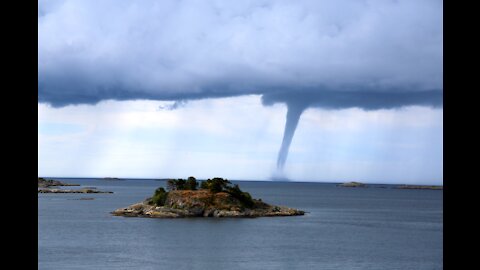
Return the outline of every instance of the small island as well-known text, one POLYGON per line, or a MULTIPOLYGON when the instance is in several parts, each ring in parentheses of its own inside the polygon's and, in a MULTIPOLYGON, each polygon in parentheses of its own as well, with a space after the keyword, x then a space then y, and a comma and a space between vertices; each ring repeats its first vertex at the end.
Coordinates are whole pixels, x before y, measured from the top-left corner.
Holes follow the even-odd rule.
POLYGON ((121 179, 116 177, 105 177, 100 180, 111 181, 122 181, 125 179, 121 179))
POLYGON ((358 182, 349 182, 345 183, 339 184, 336 186, 345 187, 366 187, 366 185, 362 183, 358 182))
POLYGON ((79 186, 81 185, 77 184, 64 183, 60 181, 56 180, 46 179, 39 177, 38 180, 38 187, 41 188, 47 188, 53 186, 79 186))
POLYGON ((415 189, 438 190, 443 190, 443 186, 425 185, 400 185, 395 187, 397 189, 415 189))
POLYGON ((149 198, 142 202, 131 205, 125 208, 120 208, 110 213, 117 216, 134 217, 167 218, 198 217, 248 217, 279 216, 289 216, 304 215, 304 211, 282 206, 276 206, 265 203, 260 199, 253 199, 249 193, 241 190, 238 185, 234 185, 226 179, 218 178, 209 179, 201 182, 200 188, 198 188, 198 183, 194 177, 189 177, 187 180, 183 179, 172 179, 167 181, 167 191, 162 187, 156 189, 153 197, 149 198))
POLYGON ((51 187, 66 186, 81 186, 78 184, 74 184, 64 183, 60 181, 56 180, 46 179, 39 177, 38 180, 38 193, 114 193, 110 191, 102 191, 96 190, 96 187, 87 187, 80 189, 67 189, 53 188, 51 187))
POLYGON ((111 191, 101 191, 94 189, 85 188, 81 189, 61 189, 43 188, 45 189, 40 189, 39 188, 38 193, 114 193, 111 191))

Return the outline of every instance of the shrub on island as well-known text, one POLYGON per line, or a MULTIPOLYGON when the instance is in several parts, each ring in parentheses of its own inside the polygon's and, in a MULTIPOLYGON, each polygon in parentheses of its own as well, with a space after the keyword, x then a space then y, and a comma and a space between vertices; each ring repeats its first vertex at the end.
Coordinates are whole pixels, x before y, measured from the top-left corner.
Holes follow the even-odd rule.
POLYGON ((168 192, 167 193, 163 187, 160 187, 156 189, 154 194, 150 201, 152 205, 153 204, 158 206, 162 206, 164 205, 167 198, 168 192))

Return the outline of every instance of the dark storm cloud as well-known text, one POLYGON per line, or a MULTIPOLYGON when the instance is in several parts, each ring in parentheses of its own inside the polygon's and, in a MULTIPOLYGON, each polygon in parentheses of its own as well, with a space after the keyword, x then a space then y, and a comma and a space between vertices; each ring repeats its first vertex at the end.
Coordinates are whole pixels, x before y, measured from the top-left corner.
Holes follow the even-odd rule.
POLYGON ((172 105, 162 109, 176 109, 187 100, 255 94, 262 95, 263 104, 285 103, 288 107, 284 135, 277 162, 278 171, 282 172, 297 125, 304 110, 310 107, 333 109, 356 107, 368 110, 387 109, 411 105, 441 107, 443 99, 443 2, 432 0, 375 1, 343 0, 322 1, 318 0, 291 1, 287 0, 269 0, 231 1, 215 0, 115 1, 111 0, 97 1, 40 1, 38 16, 39 43, 38 48, 38 100, 59 107, 71 104, 95 104, 105 99, 125 100, 146 99, 175 101, 172 105))
POLYGON ((262 103, 265 105, 271 105, 278 102, 283 102, 290 106, 317 107, 321 107, 327 109, 339 109, 355 107, 361 108, 365 110, 390 109, 403 106, 411 106, 416 105, 434 107, 441 107, 443 104, 443 92, 437 90, 415 91, 399 91, 383 92, 371 90, 355 91, 340 91, 324 90, 316 91, 313 89, 304 89, 301 95, 287 91, 283 92, 279 91, 275 93, 267 94, 262 97, 262 103))
POLYGON ((124 100, 147 99, 175 101, 254 94, 263 95, 264 104, 283 102, 289 106, 337 108, 356 107, 367 109, 391 108, 409 105, 442 106, 443 66, 442 1, 260 1, 83 1, 40 1, 38 23, 39 35, 38 60, 39 100, 57 107, 72 104, 94 104, 107 99, 124 100))

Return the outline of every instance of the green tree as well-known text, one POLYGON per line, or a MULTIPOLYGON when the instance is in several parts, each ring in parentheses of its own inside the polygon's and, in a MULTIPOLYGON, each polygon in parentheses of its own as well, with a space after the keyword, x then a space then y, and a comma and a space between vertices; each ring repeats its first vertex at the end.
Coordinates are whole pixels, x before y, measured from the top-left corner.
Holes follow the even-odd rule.
POLYGON ((172 179, 168 179, 170 180, 167 180, 167 190, 172 191, 170 190, 175 190, 176 188, 176 180, 172 179))
POLYGON ((185 190, 186 188, 186 180, 182 179, 177 179, 176 182, 177 190, 185 190))
POLYGON ((211 182, 211 179, 207 179, 207 180, 201 182, 200 185, 200 189, 208 189, 208 184, 210 180, 211 182))
POLYGON ((158 206, 162 206, 164 205, 167 198, 168 194, 163 187, 160 187, 156 189, 154 194, 151 200, 153 204, 157 205, 158 206))
POLYGON ((228 193, 239 200, 245 207, 249 208, 253 206, 254 204, 254 202, 251 196, 248 192, 244 192, 239 188, 238 184, 236 184, 232 187, 227 187, 226 192, 228 193))
POLYGON ((187 189, 186 186, 187 181, 183 179, 179 179, 175 180, 176 179, 171 179, 167 181, 167 188, 169 191, 174 190, 183 190, 187 189))
POLYGON ((201 184, 201 188, 203 189, 207 189, 214 193, 221 192, 225 190, 231 182, 226 179, 216 177, 212 179, 206 179, 208 180, 202 182, 201 184))
POLYGON ((198 183, 195 178, 196 177, 190 176, 186 181, 185 185, 185 189, 188 190, 197 190, 198 184, 198 183))

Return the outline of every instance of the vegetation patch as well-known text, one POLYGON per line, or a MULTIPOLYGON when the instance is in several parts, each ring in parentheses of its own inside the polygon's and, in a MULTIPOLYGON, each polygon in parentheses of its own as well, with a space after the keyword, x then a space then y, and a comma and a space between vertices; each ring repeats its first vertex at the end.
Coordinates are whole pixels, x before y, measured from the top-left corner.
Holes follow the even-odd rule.
MULTIPOLYGON (((171 179, 167 180, 167 188, 168 192, 163 188, 158 188, 150 200, 150 203, 159 206, 164 206, 170 191, 188 191, 207 190, 214 194, 222 192, 229 194, 240 202, 244 208, 252 208, 255 204, 255 203, 251 195, 247 192, 242 191, 237 184, 233 185, 229 180, 217 177, 203 181, 199 184, 195 177, 191 176, 186 179, 171 179)), ((210 196, 202 199, 206 203, 211 205, 214 201, 214 196, 210 196)), ((193 193, 188 195, 194 196, 193 193)))

